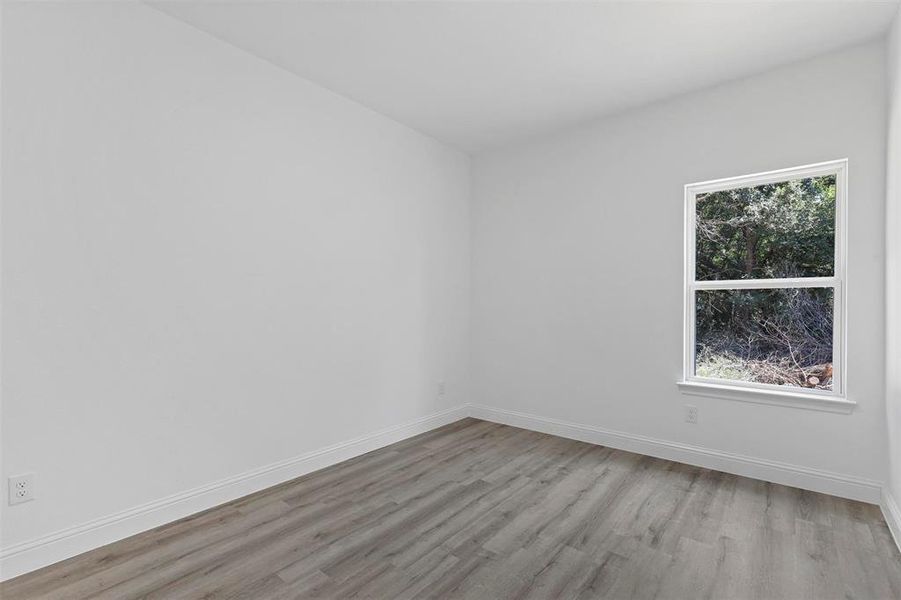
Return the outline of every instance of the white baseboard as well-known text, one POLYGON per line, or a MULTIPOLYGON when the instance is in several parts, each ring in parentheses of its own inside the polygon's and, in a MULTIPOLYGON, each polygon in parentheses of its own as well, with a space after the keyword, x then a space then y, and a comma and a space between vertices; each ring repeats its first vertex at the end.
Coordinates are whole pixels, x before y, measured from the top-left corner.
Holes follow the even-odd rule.
POLYGON ((636 435, 519 412, 478 405, 467 405, 451 409, 314 451, 197 488, 0 550, 0 581, 25 573, 216 506, 450 423, 468 416, 591 443, 842 497, 881 505, 886 521, 901 548, 901 511, 893 498, 883 490, 881 482, 636 435))
POLYGON ((5 580, 54 563, 247 495, 450 423, 467 416, 467 407, 460 406, 330 446, 146 504, 0 550, 0 581, 5 580))
POLYGON ((900 552, 901 550, 901 509, 893 496, 889 492, 887 488, 883 492, 881 507, 885 520, 890 530, 894 540, 900 552))
POLYGON ((875 504, 880 504, 882 490, 881 482, 841 474, 756 458, 685 444, 661 440, 519 412, 478 405, 469 405, 469 416, 481 419, 637 453, 762 480, 875 504))

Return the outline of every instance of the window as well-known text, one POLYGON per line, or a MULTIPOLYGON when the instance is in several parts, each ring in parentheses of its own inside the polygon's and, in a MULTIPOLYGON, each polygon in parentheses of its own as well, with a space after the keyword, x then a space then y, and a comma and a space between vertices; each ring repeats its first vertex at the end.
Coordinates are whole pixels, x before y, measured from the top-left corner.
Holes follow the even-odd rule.
POLYGON ((854 405, 844 395, 844 238, 847 164, 845 160, 685 186, 686 215, 685 282, 685 352, 682 390, 687 393, 846 412, 854 405))

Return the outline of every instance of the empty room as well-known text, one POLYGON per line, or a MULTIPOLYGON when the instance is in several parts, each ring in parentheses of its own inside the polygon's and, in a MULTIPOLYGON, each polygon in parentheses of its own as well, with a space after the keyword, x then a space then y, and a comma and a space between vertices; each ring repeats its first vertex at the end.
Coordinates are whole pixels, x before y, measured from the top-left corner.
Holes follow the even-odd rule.
POLYGON ((430 599, 901 600, 901 2, 895 0, 767 1, 0 0, 0 599, 430 599))

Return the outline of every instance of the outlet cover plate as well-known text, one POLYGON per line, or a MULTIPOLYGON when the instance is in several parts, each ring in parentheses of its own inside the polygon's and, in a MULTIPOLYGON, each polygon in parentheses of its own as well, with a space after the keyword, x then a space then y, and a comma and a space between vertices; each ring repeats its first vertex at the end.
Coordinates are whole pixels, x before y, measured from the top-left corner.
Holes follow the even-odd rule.
POLYGON ((8 480, 9 505, 15 505, 30 501, 35 498, 34 491, 34 473, 28 473, 16 476, 12 476, 8 480))
POLYGON ((697 424, 698 420, 698 407, 693 405, 685 405, 685 422, 692 424, 697 424))

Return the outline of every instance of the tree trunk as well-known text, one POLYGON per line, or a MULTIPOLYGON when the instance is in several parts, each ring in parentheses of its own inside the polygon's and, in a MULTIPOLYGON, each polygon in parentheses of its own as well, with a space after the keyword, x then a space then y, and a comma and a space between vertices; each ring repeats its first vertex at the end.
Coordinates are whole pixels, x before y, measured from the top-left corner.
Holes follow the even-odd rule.
POLYGON ((755 228, 748 226, 744 227, 745 247, 744 265, 745 273, 748 278, 753 278, 756 265, 756 252, 759 235, 755 228))

